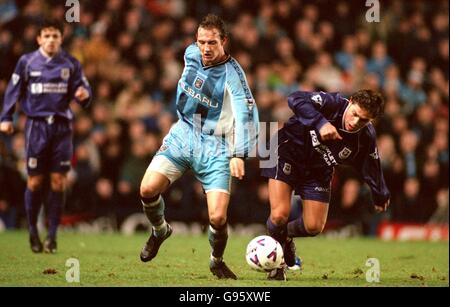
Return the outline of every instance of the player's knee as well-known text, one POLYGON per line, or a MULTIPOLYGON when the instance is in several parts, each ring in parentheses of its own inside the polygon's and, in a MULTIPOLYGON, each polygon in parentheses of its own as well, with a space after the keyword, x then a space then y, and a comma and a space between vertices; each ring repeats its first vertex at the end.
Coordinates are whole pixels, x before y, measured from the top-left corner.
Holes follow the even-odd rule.
POLYGON ((63 192, 65 189, 65 178, 62 176, 52 176, 51 179, 51 190, 57 192, 63 192))
POLYGON ((42 178, 34 177, 29 177, 27 181, 27 187, 30 191, 34 192, 38 191, 42 189, 43 182, 42 178))
POLYGON ((152 198, 159 195, 161 192, 159 188, 151 184, 141 184, 140 191, 140 196, 143 198, 152 198))
POLYGON ((308 233, 308 234, 312 236, 316 236, 322 232, 324 228, 324 223, 318 222, 311 222, 309 223, 305 223, 305 229, 308 233))
POLYGON ((289 217, 289 213, 287 212, 277 211, 279 212, 272 212, 270 218, 273 224, 274 223, 276 225, 282 225, 287 223, 289 217))
POLYGON ((217 214, 218 215, 210 215, 209 219, 210 223, 214 228, 218 229, 222 227, 226 222, 226 216, 221 215, 217 214))

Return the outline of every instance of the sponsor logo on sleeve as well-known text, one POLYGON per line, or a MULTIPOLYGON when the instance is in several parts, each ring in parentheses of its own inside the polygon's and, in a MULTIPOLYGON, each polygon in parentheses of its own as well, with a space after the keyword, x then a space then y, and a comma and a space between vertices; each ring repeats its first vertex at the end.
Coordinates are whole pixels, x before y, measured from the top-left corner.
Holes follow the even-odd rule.
POLYGON ((83 75, 82 78, 83 83, 87 86, 91 86, 90 85, 86 77, 83 75))
POLYGON ((17 84, 19 81, 20 80, 20 76, 18 74, 14 73, 12 75, 12 82, 14 86, 17 85, 17 84))
POLYGON ((169 147, 167 144, 162 144, 158 151, 158 153, 161 153, 166 151, 169 147))
POLYGON ((379 159, 378 149, 376 147, 375 150, 373 153, 369 154, 370 157, 372 157, 372 159, 377 160, 379 159))
POLYGON ((324 105, 323 104, 323 101, 321 96, 318 94, 317 94, 313 96, 312 95, 311 100, 320 106, 324 105))

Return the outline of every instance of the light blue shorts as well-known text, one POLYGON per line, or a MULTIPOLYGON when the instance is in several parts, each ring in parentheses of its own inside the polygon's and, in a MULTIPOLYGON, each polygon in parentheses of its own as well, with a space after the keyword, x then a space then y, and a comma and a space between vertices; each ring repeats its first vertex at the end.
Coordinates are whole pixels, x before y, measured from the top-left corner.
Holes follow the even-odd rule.
POLYGON ((170 131, 164 139, 162 145, 149 166, 149 170, 164 174, 169 180, 172 183, 183 175, 188 169, 192 169, 196 178, 200 181, 206 193, 213 191, 220 191, 229 194, 231 179, 229 165, 229 158, 226 148, 225 141, 222 137, 206 135, 194 130, 190 125, 180 120, 172 126, 170 131))

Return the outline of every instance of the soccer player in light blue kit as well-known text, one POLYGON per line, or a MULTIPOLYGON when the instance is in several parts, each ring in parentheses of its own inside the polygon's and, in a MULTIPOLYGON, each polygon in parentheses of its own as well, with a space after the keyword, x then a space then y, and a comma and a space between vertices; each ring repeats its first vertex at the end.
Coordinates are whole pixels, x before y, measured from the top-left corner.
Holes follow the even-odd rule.
POLYGON ((196 177, 202 184, 206 194, 210 224, 208 234, 212 250, 210 260, 210 271, 220 279, 225 278, 237 279, 236 275, 224 264, 223 257, 228 237, 227 228, 227 212, 230 196, 230 180, 232 176, 242 179, 245 173, 244 160, 255 146, 259 128, 258 112, 244 73, 237 61, 225 52, 224 47, 228 39, 224 23, 219 17, 210 14, 205 17, 198 27, 197 42, 187 47, 184 57, 185 67, 177 88, 177 111, 179 119, 164 139, 162 146, 150 164, 142 180, 140 192, 144 211, 152 225, 152 232, 140 255, 142 261, 147 262, 155 257, 162 242, 172 234, 172 227, 164 220, 164 201, 161 194, 188 169, 192 169, 196 177))

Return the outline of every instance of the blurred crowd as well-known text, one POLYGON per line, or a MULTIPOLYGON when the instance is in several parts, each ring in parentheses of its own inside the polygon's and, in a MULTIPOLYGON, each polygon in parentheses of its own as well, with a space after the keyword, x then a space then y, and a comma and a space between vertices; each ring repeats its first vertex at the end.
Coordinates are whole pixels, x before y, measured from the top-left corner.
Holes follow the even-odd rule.
MULTIPOLYGON (((245 0, 208 1, 204 0, 121 0, 81 1, 80 23, 65 23, 64 48, 79 60, 94 91, 93 105, 86 111, 75 105, 73 170, 69 173, 70 184, 63 222, 92 219, 101 216, 113 216, 119 224, 131 213, 140 212, 139 191, 140 180, 163 138, 177 118, 175 104, 176 85, 183 69, 183 51, 194 40, 198 23, 208 12, 222 16, 229 26, 230 38, 227 50, 241 65, 245 71, 260 113, 260 121, 284 123, 292 114, 286 103, 286 96, 297 90, 339 91, 346 95, 363 88, 381 91, 386 98, 385 115, 376 123, 379 151, 386 180, 392 194, 390 210, 384 215, 375 216, 370 209, 370 193, 357 174, 345 167, 339 167, 335 173, 328 225, 362 224, 365 234, 373 234, 380 219, 418 223, 448 223, 448 180, 449 24, 448 1, 380 1, 380 21, 370 23, 366 19, 365 1, 245 0)), ((67 8, 60 0, 0 0, 0 106, 8 82, 17 60, 22 54, 36 49, 36 23, 47 15, 64 20, 67 8)), ((15 119, 17 130, 13 137, 0 136, 0 218, 7 227, 19 227, 23 221, 23 192, 26 176, 24 160, 24 116, 18 113, 15 119)), ((258 159, 252 159, 246 165, 246 176, 243 183, 233 181, 232 196, 229 212, 229 223, 264 223, 269 213, 268 194, 265 180, 260 176, 258 159)), ((201 186, 190 173, 175 183, 165 196, 168 220, 207 222, 205 197, 201 186)))

